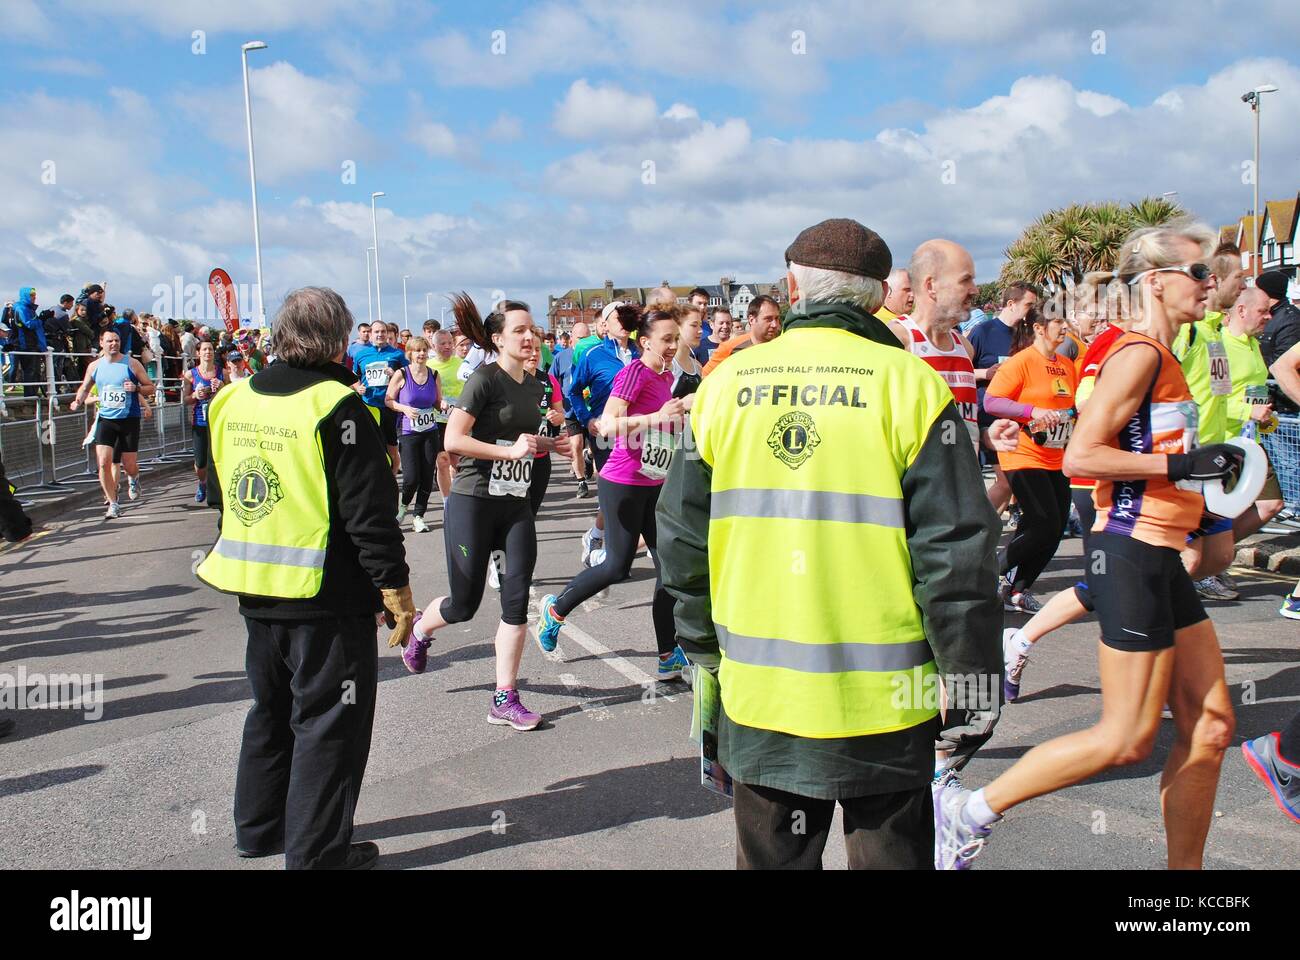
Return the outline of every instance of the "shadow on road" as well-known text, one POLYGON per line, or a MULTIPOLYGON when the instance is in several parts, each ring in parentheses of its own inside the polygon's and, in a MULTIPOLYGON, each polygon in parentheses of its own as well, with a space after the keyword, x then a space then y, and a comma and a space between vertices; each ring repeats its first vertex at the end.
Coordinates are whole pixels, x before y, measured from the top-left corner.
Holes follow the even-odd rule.
POLYGON ((605 771, 555 782, 536 795, 497 800, 358 826, 356 839, 379 839, 448 830, 476 829, 474 834, 384 857, 380 862, 381 868, 410 869, 447 863, 486 852, 507 849, 517 845, 573 837, 654 819, 685 820, 708 816, 727 809, 731 804, 699 786, 699 759, 687 757, 605 771))

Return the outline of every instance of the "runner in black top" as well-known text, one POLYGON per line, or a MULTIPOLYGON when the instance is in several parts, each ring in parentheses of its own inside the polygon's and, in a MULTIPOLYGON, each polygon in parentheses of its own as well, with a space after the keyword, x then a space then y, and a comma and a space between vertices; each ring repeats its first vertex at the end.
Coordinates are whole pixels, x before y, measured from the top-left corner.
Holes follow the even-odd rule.
POLYGON ((515 684, 526 634, 529 588, 536 556, 536 535, 529 495, 536 455, 539 451, 568 453, 568 439, 539 436, 543 385, 524 370, 534 348, 533 322, 526 304, 510 300, 483 321, 467 293, 452 298, 458 329, 482 350, 496 352, 498 360, 483 365, 471 375, 448 422, 445 443, 448 450, 460 456, 444 516, 444 537, 451 594, 434 600, 418 620, 403 657, 408 669, 419 674, 426 668, 428 646, 435 632, 448 624, 468 621, 476 614, 484 592, 490 553, 497 548, 505 551, 505 569, 501 581, 501 620, 496 635, 496 688, 487 722, 532 731, 542 719, 521 704, 515 684))

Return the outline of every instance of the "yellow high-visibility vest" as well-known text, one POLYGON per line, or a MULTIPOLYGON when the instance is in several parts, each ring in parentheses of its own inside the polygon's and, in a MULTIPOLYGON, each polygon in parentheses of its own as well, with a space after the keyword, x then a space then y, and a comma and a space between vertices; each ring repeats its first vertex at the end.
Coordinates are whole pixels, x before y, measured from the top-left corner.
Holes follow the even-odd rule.
POLYGON ((354 390, 328 379, 291 395, 275 396, 256 393, 247 378, 223 388, 212 400, 208 412, 212 462, 222 487, 223 512, 220 538, 196 571, 202 580, 222 592, 281 599, 310 599, 320 593, 329 531, 328 487, 318 427, 354 390))
MULTIPOLYGON (((898 697, 899 690, 934 690, 936 669, 913 594, 914 581, 907 543, 901 481, 953 394, 942 379, 919 357, 839 329, 795 327, 776 340, 740 352, 705 379, 695 397, 690 423, 698 453, 712 469, 708 547, 713 617, 722 654, 719 677, 725 712, 738 724, 811 738, 836 738, 878 734, 908 728, 936 716, 935 704, 917 696, 898 697)), ((953 441, 969 442, 964 430, 953 441)))

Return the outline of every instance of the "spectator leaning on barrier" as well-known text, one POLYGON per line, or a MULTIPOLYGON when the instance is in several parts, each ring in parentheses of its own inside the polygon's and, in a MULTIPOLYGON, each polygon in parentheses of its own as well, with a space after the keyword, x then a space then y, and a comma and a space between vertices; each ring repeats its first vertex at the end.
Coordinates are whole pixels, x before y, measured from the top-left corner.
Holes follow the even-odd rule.
MULTIPOLYGON (((47 345, 43 322, 38 316, 36 289, 32 287, 24 287, 19 290, 18 298, 14 303, 16 329, 19 336, 18 350, 28 354, 44 353, 47 345)), ((20 358, 18 379, 24 383, 23 393, 26 398, 47 392, 43 385, 46 379, 44 358, 36 355, 27 355, 20 358)))
POLYGON ((237 595, 248 636, 246 668, 254 698, 244 726, 234 803, 237 848, 241 856, 262 857, 284 850, 287 869, 369 868, 379 855, 375 843, 352 843, 354 816, 370 746, 377 686, 376 613, 387 610, 394 645, 407 642, 415 616, 402 537, 393 506, 398 494, 378 425, 351 385, 357 378, 341 365, 353 319, 343 299, 332 290, 308 287, 287 294, 274 327, 280 360, 251 378, 225 386, 209 404, 208 418, 212 447, 208 498, 222 510, 219 539, 197 571, 200 578, 220 591, 237 595))

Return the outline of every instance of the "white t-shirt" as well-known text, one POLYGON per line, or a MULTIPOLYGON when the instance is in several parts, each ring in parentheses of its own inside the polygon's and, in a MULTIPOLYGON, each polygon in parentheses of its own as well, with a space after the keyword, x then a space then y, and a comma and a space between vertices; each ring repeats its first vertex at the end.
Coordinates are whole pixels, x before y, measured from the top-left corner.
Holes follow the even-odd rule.
POLYGON ((457 373, 458 379, 462 381, 468 381, 475 371, 484 365, 496 361, 498 354, 494 351, 486 351, 480 347, 475 345, 470 348, 457 373))

